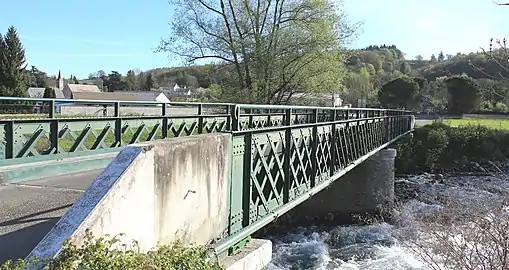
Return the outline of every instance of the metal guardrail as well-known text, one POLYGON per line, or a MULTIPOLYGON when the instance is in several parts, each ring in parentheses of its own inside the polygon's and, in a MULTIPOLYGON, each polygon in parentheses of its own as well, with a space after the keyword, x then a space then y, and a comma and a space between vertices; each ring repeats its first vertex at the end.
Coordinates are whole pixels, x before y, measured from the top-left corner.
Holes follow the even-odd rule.
POLYGON ((261 228, 328 186, 334 181, 380 150, 413 131, 414 118, 411 112, 368 109, 335 109, 325 108, 237 105, 235 109, 237 113, 236 118, 240 118, 242 114, 237 112, 245 110, 283 109, 282 125, 266 126, 262 128, 246 129, 241 125, 237 127, 233 124, 233 149, 231 167, 230 191, 229 206, 230 212, 228 237, 217 243, 214 250, 215 254, 221 254, 245 239, 261 228), (294 112, 300 109, 306 110, 304 121, 295 121, 294 112))
POLYGON ((313 107, 299 106, 249 105, 224 103, 162 102, 147 101, 143 102, 98 100, 49 99, 0 97, 0 108, 9 104, 17 106, 42 106, 46 113, 28 116, 7 115, 0 119, 0 160, 19 159, 22 163, 24 158, 55 155, 73 152, 88 152, 101 149, 122 147, 129 144, 166 138, 218 132, 273 128, 282 126, 331 121, 335 117, 339 119, 358 119, 367 117, 401 115, 409 112, 397 110, 313 107), (70 107, 90 106, 112 111, 112 115, 95 116, 91 117, 87 115, 72 116, 59 114, 55 107, 60 104, 66 104, 70 107), (126 116, 123 111, 140 107, 149 107, 160 113, 154 115, 126 116), (292 118, 284 118, 290 113, 292 118))

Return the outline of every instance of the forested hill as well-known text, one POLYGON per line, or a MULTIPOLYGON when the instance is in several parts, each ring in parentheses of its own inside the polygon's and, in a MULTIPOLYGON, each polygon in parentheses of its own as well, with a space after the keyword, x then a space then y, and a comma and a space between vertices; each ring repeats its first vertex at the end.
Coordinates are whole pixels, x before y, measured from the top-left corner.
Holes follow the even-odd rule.
MULTIPOLYGON (((374 88, 377 88, 389 81, 395 78, 407 75, 424 77, 429 81, 433 81, 440 77, 464 74, 475 79, 489 78, 501 72, 504 77, 509 77, 508 72, 502 69, 495 63, 489 60, 484 53, 476 53, 449 55, 445 55, 441 52, 426 58, 419 56, 412 60, 405 59, 404 53, 394 45, 373 45, 363 49, 348 51, 346 62, 347 67, 350 72, 360 74, 367 71, 370 80, 374 88)), ((227 67, 219 65, 206 65, 200 66, 169 68, 156 68, 149 71, 155 78, 159 86, 166 87, 172 86, 176 83, 193 87, 201 87, 208 88, 212 83, 220 84, 228 75, 232 70, 227 67)))

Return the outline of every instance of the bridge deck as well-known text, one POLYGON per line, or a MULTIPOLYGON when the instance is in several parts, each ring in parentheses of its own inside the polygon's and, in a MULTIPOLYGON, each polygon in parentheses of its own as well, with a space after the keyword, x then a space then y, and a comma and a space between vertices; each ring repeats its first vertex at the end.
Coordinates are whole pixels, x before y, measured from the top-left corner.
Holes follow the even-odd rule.
POLYGON ((86 172, 28 181, 16 184, 12 184, 0 185, 0 264, 9 259, 13 259, 24 258, 67 211, 102 170, 95 170, 86 172))

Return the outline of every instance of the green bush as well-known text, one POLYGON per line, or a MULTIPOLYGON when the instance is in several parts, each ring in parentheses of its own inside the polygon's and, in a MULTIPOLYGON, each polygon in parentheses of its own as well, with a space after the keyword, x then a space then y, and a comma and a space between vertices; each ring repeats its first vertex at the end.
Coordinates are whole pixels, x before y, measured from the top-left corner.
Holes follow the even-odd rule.
POLYGON ((185 247, 181 243, 176 243, 172 245, 162 246, 146 253, 140 252, 138 243, 133 242, 132 248, 128 249, 127 245, 119 243, 119 236, 113 237, 105 237, 94 239, 91 233, 87 232, 85 238, 84 245, 78 246, 66 241, 58 258, 47 260, 39 260, 35 258, 27 260, 9 261, 0 266, 0 270, 20 270, 29 265, 40 264, 40 269, 55 270, 82 269, 92 270, 115 269, 130 270, 147 269, 158 269, 163 270, 184 269, 209 270, 222 269, 218 262, 210 263, 206 263, 207 253, 204 248, 195 246, 185 247))
POLYGON ((497 102, 499 103, 496 103, 494 109, 493 107, 493 111, 498 112, 502 112, 504 113, 508 112, 509 109, 507 105, 501 102, 497 102))
POLYGON ((491 161, 497 161, 506 160, 509 155, 509 133, 506 131, 494 129, 479 125, 471 125, 456 127, 451 127, 441 123, 436 122, 432 124, 420 127, 415 130, 413 139, 399 142, 396 146, 398 152, 398 156, 396 160, 396 169, 398 173, 440 172, 447 171, 469 170, 469 163, 474 162, 481 164, 491 161))

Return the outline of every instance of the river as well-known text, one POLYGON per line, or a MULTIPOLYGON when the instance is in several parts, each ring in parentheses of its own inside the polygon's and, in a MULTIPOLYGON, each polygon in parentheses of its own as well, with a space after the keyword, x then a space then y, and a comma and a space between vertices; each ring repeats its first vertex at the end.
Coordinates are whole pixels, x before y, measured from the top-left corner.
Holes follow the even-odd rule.
POLYGON ((479 206, 487 206, 495 202, 499 202, 508 194, 509 178, 504 173, 497 176, 489 175, 468 175, 445 177, 442 182, 429 175, 420 175, 396 179, 395 188, 399 203, 396 212, 396 218, 390 222, 380 222, 369 225, 341 226, 321 228, 317 227, 302 227, 278 236, 268 236, 273 242, 273 260, 268 270, 295 269, 429 269, 418 254, 423 254, 417 247, 420 243, 423 234, 429 227, 421 224, 429 224, 415 221, 422 221, 424 217, 432 217, 439 212, 445 212, 443 202, 447 201, 447 205, 461 205, 460 209, 473 209, 479 206), (417 233, 420 237, 414 237, 417 233))

